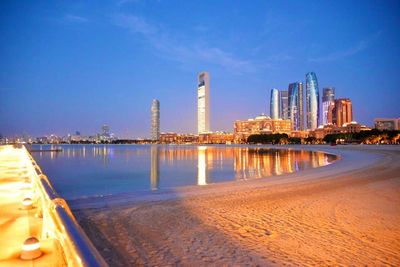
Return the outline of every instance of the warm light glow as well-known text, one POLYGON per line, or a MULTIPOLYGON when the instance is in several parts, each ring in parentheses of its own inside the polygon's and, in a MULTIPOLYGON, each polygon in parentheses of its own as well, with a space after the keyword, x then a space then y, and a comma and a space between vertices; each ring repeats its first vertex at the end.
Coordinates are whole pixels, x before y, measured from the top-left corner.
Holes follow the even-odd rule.
POLYGON ((22 246, 22 250, 25 251, 31 251, 35 250, 40 249, 40 244, 38 241, 37 243, 29 244, 23 244, 22 246))
POLYGON ((207 174, 206 157, 206 153, 207 147, 204 147, 200 146, 199 148, 198 146, 198 175, 197 184, 200 185, 207 185, 207 174))

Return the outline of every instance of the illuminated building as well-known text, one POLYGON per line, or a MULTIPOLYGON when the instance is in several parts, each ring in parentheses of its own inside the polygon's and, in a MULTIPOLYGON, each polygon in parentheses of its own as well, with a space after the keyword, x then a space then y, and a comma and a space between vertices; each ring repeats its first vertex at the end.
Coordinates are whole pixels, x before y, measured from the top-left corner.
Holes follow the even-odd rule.
POLYGON ((310 72, 306 74, 306 101, 307 123, 307 129, 309 130, 313 130, 317 128, 319 123, 319 114, 320 110, 319 101, 319 90, 317 78, 315 73, 314 72, 310 72))
POLYGON ((375 118, 374 121, 375 128, 382 131, 383 130, 400 130, 400 118, 375 118))
POLYGON ((104 124, 102 127, 102 135, 105 136, 110 136, 110 130, 108 125, 104 124))
POLYGON ((197 143, 199 140, 199 136, 192 134, 179 134, 171 132, 169 133, 161 133, 160 136, 160 143, 166 144, 171 143, 182 144, 197 143))
POLYGON ((107 142, 113 139, 113 137, 110 133, 110 129, 108 125, 104 124, 101 129, 102 129, 101 135, 100 133, 98 136, 98 141, 105 141, 107 142))
POLYGON ((172 143, 176 142, 177 138, 177 133, 170 132, 168 133, 161 133, 160 136, 160 142, 163 143, 172 143))
POLYGON ((198 86, 197 90, 198 100, 198 109, 197 113, 198 117, 198 134, 211 131, 210 130, 210 99, 209 92, 210 88, 209 81, 209 75, 207 72, 203 72, 199 74, 198 79, 198 86))
POLYGON ((253 119, 243 120, 239 120, 235 121, 234 126, 234 138, 235 142, 246 142, 248 137, 253 134, 266 134, 283 133, 290 134, 291 130, 291 120, 281 120, 283 119, 274 120, 262 114, 253 119))
POLYGON ((334 105, 335 93, 335 88, 333 87, 326 87, 328 88, 323 88, 322 105, 322 125, 325 125, 329 123, 333 123, 328 121, 328 116, 329 108, 333 103, 334 105))
POLYGON ((287 90, 283 90, 279 92, 280 111, 280 119, 281 117, 284 121, 285 120, 289 119, 289 105, 288 96, 288 92, 287 90))
POLYGON ((156 141, 158 141, 160 137, 160 104, 158 100, 156 99, 155 98, 152 102, 151 111, 151 140, 156 141))
POLYGON ((234 137, 232 133, 218 132, 214 132, 212 133, 207 133, 199 134, 199 143, 206 144, 229 144, 229 143, 233 142, 234 137))
POLYGON ((271 90, 270 103, 270 115, 272 119, 277 119, 280 117, 279 112, 280 108, 279 101, 279 93, 278 89, 275 88, 271 90))
POLYGON ((347 123, 345 123, 341 126, 330 124, 325 125, 318 128, 312 131, 310 131, 310 136, 314 137, 318 139, 323 139, 326 135, 331 134, 337 134, 354 133, 358 133, 362 131, 367 131, 371 130, 370 128, 354 121, 347 123))
POLYGON ((352 122, 353 121, 352 110, 352 104, 350 99, 346 98, 341 98, 335 100, 333 105, 329 105, 328 116, 328 122, 330 122, 335 125, 340 126, 338 127, 343 126, 343 124, 352 122))
POLYGON ((304 123, 303 102, 303 84, 298 82, 293 83, 289 84, 288 90, 289 116, 288 116, 292 124, 292 130, 303 130, 304 128, 304 123))

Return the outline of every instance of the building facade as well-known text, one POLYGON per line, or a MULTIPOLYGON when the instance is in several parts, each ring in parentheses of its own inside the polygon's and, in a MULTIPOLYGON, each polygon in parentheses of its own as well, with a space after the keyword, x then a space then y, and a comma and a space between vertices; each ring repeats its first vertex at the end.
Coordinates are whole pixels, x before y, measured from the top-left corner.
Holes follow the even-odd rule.
POLYGON ((220 132, 212 132, 214 133, 209 132, 211 133, 207 133, 201 134, 199 136, 199 143, 206 144, 228 144, 233 142, 234 137, 232 133, 220 132))
POLYGON ((279 112, 280 110, 279 93, 278 89, 275 88, 271 90, 270 103, 270 115, 272 119, 278 119, 280 116, 279 112))
POLYGON ((152 102, 151 111, 151 140, 156 141, 158 141, 160 138, 160 104, 158 100, 156 99, 155 98, 152 102))
POLYGON ((253 119, 243 120, 239 120, 235 121, 234 126, 234 140, 236 143, 245 142, 250 135, 257 134, 266 134, 285 133, 289 135, 291 131, 292 125, 290 120, 283 120, 281 119, 275 120, 262 114, 253 119))
POLYGON ((350 99, 348 98, 342 98, 334 100, 334 104, 331 104, 328 111, 328 123, 332 123, 332 124, 340 127, 347 123, 349 123, 353 121, 352 107, 352 103, 350 99))
POLYGON ((359 123, 353 121, 353 122, 343 124, 342 126, 332 125, 334 124, 328 124, 322 127, 322 126, 314 130, 309 132, 310 136, 314 137, 318 139, 323 139, 326 135, 331 134, 339 134, 354 133, 358 133, 362 131, 367 131, 372 130, 366 126, 359 123))
POLYGON ((334 104, 335 94, 335 88, 333 87, 326 87, 328 88, 323 88, 322 103, 322 125, 326 125, 329 123, 328 119, 328 115, 329 109, 332 104, 334 104))
POLYGON ((288 96, 288 92, 287 90, 283 90, 279 92, 280 111, 280 119, 281 117, 284 121, 285 120, 289 119, 289 105, 288 96))
POLYGON ((292 130, 298 131, 296 130, 303 130, 304 128, 304 124, 303 101, 303 87, 302 83, 296 82, 294 83, 289 84, 288 91, 288 101, 289 107, 288 118, 291 122, 292 128, 292 130))
POLYGON ((385 130, 400 130, 400 118, 375 118, 374 121, 375 128, 382 131, 385 130))
POLYGON ((315 73, 314 72, 310 72, 306 74, 306 99, 307 125, 307 129, 309 130, 313 130, 317 128, 319 124, 319 115, 320 111, 319 96, 319 90, 317 78, 315 73))
POLYGON ((210 79, 209 74, 206 72, 201 72, 198 76, 198 85, 197 89, 198 103, 198 134, 208 132, 210 131, 210 94, 209 96, 210 84, 209 86, 210 79))

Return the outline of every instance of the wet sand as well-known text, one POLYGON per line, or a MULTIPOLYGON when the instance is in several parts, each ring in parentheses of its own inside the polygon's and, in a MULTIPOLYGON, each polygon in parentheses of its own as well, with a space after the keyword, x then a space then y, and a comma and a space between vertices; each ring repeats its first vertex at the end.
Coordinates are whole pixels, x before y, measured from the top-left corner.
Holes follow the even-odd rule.
POLYGON ((241 182, 231 182, 200 187, 190 187, 148 195, 126 195, 74 201, 70 203, 78 220, 102 255, 111 266, 155 265, 214 266, 248 265, 275 266, 290 265, 313 266, 335 265, 376 266, 389 265, 400 266, 400 146, 376 146, 300 147, 289 146, 293 148, 317 149, 340 155, 342 159, 328 166, 277 177, 241 182))

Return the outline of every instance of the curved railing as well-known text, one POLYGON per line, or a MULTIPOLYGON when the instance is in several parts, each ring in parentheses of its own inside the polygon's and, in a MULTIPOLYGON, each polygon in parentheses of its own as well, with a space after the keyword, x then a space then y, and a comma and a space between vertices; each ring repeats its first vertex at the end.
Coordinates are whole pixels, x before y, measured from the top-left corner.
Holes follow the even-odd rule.
POLYGON ((43 219, 41 234, 41 239, 53 238, 58 240, 61 246, 65 256, 65 260, 68 266, 108 266, 107 264, 77 222, 65 200, 59 196, 52 186, 46 175, 44 175, 40 168, 26 148, 23 146, 18 148, 25 150, 27 171, 28 176, 31 177, 31 181, 34 192, 34 197, 38 200, 37 216, 43 219))

